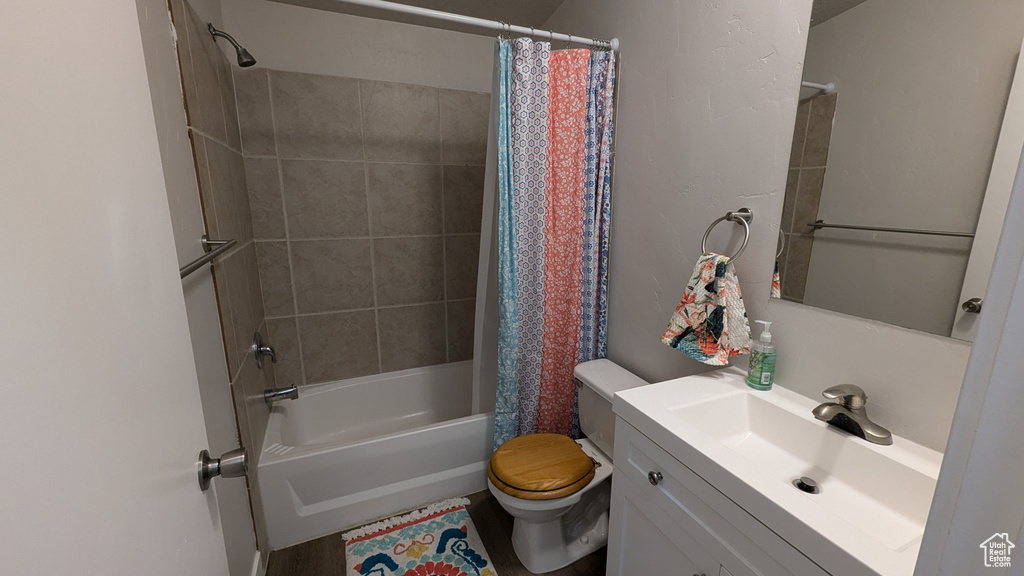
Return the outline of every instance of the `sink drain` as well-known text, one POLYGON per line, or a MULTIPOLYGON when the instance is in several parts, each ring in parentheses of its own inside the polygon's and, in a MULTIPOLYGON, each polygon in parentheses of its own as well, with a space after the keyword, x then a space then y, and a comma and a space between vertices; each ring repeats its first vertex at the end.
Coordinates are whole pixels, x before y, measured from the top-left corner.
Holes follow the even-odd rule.
POLYGON ((793 485, 801 491, 812 494, 818 494, 820 490, 815 480, 809 477, 803 476, 792 481, 793 485))

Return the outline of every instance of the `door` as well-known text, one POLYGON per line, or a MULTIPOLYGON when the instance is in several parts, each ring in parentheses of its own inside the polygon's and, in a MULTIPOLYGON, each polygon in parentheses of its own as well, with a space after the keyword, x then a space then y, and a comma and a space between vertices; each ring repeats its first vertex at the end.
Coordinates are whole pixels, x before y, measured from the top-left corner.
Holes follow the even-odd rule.
POLYGON ((955 316, 951 337, 962 340, 973 341, 977 331, 979 314, 966 311, 961 305, 975 298, 981 299, 985 294, 992 270, 996 247, 1000 237, 1005 214, 1024 142, 1024 60, 1019 58, 1008 100, 978 223, 955 316))
POLYGON ((228 574, 215 494, 198 490, 195 460, 206 439, 158 143, 135 2, 9 1, 0 4, 0 75, 3 95, 0 114, 0 244, 4 253, 0 284, 0 434, 3 438, 0 486, 0 574, 148 575, 228 574))

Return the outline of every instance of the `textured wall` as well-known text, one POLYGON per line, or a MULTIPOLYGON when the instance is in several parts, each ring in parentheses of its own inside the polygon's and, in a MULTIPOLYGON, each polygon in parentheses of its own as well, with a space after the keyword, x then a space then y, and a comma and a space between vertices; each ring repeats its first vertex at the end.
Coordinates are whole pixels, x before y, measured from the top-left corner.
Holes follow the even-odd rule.
MULTIPOLYGON (((756 213, 749 245, 736 265, 751 320, 765 318, 781 214, 810 2, 709 2, 568 0, 545 26, 573 34, 620 38, 621 48, 610 264, 609 357, 647 380, 658 381, 709 369, 661 343, 659 338, 700 253, 700 239, 712 220, 746 205, 756 213)), ((742 238, 742 227, 722 223, 709 238, 708 249, 734 252, 742 238)))
POLYGON ((307 384, 471 359, 489 99, 487 94, 422 86, 260 69, 236 71, 245 163, 270 339, 278 351, 277 379, 282 384, 307 384))

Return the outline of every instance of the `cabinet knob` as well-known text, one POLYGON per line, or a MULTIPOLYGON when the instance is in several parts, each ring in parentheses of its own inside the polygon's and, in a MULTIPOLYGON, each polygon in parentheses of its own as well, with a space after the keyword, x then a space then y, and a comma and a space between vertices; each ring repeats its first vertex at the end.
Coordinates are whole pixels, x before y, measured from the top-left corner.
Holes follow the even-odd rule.
MULTIPOLYGON (((651 485, 657 486, 663 478, 662 472, 653 471, 648 472, 648 479, 651 485)), ((694 576, 699 576, 698 574, 694 576)))

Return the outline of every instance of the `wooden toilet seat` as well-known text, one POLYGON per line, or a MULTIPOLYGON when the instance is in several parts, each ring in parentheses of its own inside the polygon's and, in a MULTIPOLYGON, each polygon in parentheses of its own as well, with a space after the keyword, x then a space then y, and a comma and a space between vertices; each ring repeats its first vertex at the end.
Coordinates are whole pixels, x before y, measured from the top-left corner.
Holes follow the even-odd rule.
POLYGON ((548 500, 566 497, 579 491, 591 481, 595 474, 594 462, 571 437, 558 434, 531 434, 511 439, 492 454, 488 468, 488 476, 493 485, 502 492, 518 498, 529 500, 548 500))

